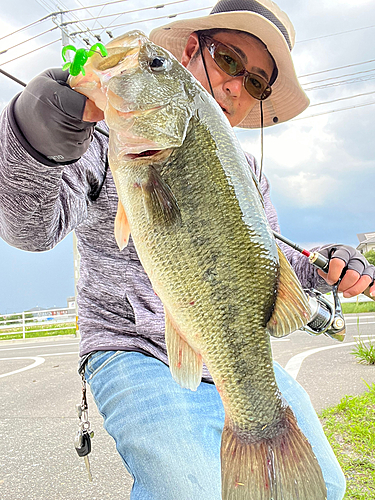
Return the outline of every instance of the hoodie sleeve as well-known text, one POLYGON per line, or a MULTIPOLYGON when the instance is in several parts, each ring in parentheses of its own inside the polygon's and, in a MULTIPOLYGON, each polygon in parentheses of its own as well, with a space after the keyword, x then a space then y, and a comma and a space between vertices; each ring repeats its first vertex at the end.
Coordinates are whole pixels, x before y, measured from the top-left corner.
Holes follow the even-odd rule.
MULTIPOLYGON (((332 289, 325 281, 324 279, 319 276, 315 267, 311 265, 306 257, 282 242, 277 240, 277 243, 290 263, 303 287, 307 289, 314 288, 324 293, 328 292, 332 289)), ((272 203, 270 196, 270 185, 268 180, 263 173, 261 181, 260 190, 263 196, 264 206, 267 218, 272 230, 280 234, 280 228, 276 210, 272 203)), ((259 178, 259 166, 255 158, 246 152, 246 156, 249 164, 257 179, 259 178)), ((321 247, 318 247, 310 250, 313 251, 317 250, 321 247)))
POLYGON ((63 165, 31 152, 15 121, 11 105, 7 105, 0 118, 0 135, 1 139, 0 158, 0 236, 9 244, 25 251, 44 251, 52 248, 87 217, 88 207, 98 195, 105 177, 107 160, 106 161, 107 139, 99 134, 95 133, 89 149, 81 159, 63 165))

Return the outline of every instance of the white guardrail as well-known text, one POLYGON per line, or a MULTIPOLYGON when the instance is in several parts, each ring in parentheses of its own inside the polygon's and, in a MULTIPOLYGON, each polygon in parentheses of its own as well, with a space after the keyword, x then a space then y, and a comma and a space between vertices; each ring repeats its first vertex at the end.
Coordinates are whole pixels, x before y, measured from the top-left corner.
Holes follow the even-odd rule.
POLYGON ((42 332, 50 334, 56 332, 57 335, 59 331, 70 329, 73 333, 77 333, 77 321, 76 310, 68 308, 64 309, 53 309, 33 311, 24 311, 19 313, 5 314, 0 314, 0 336, 13 336, 17 334, 22 334, 22 338, 26 339, 26 334, 33 333, 33 334, 42 332))

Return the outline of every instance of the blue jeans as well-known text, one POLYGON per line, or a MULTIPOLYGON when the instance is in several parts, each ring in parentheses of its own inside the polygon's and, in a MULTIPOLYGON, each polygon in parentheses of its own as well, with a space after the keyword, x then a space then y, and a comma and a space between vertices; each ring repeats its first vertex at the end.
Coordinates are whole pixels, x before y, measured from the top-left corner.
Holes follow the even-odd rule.
MULTIPOLYGON (((136 352, 110 351, 100 351, 90 356, 85 369, 85 375, 98 408, 104 419, 104 427, 115 440, 117 449, 126 467, 134 479, 131 500, 221 500, 220 446, 222 429, 224 422, 224 411, 218 392, 213 384, 201 383, 196 392, 181 388, 172 378, 168 367, 158 360, 136 352)), ((345 492, 345 478, 327 440, 306 391, 277 363, 273 363, 277 382, 284 397, 294 411, 300 427, 310 442, 322 469, 328 492, 327 500, 341 500, 345 492)))

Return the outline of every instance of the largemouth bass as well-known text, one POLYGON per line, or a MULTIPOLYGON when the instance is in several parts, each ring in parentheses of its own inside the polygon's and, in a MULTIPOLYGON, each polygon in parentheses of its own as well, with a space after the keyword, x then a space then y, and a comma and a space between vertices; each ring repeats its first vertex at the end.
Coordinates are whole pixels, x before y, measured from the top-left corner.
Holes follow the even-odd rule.
POLYGON ((115 223, 115 235, 120 249, 126 245, 130 234, 144 268, 165 309, 165 331, 170 370, 176 381, 183 387, 195 390, 201 381, 203 362, 207 365, 223 402, 226 414, 221 446, 222 500, 322 500, 326 498, 326 488, 319 465, 307 440, 298 427, 294 414, 283 399, 275 381, 269 335, 284 336, 306 324, 310 314, 307 299, 291 267, 277 246, 266 218, 260 196, 243 152, 223 112, 214 100, 182 65, 165 50, 153 44, 140 32, 131 32, 108 43, 108 57, 95 54, 86 65, 86 75, 71 78, 69 85, 92 98, 103 111, 110 131, 109 158, 119 197, 119 207, 115 223))

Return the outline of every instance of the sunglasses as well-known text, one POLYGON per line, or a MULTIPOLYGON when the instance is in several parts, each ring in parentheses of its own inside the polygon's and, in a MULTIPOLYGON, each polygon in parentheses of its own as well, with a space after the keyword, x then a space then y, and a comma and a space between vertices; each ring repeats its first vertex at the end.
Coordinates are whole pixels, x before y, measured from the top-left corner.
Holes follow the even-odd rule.
POLYGON ((206 47, 212 58, 220 69, 228 75, 233 77, 244 76, 244 80, 243 84, 247 92, 254 98, 258 100, 265 100, 271 95, 272 89, 268 82, 265 79, 258 75, 247 71, 241 59, 237 53, 226 45, 205 35, 200 35, 200 39, 206 47))

